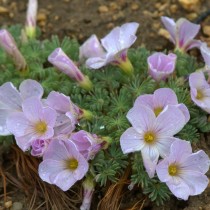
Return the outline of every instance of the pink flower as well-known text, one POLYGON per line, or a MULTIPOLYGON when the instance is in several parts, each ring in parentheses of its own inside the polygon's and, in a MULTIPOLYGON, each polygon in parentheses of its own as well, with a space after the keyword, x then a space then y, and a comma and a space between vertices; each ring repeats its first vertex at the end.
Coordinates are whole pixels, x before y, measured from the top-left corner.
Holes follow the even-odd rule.
POLYGON ((101 41, 102 46, 100 47, 99 48, 99 43, 97 42, 97 38, 95 38, 94 37, 97 48, 96 52, 94 47, 94 52, 91 52, 89 46, 90 40, 93 41, 93 38, 89 38, 83 45, 80 49, 80 55, 84 55, 88 58, 86 61, 86 65, 90 68, 94 69, 98 69, 110 63, 111 64, 119 66, 123 71, 129 74, 133 73, 133 68, 127 56, 127 51, 135 41, 137 37, 136 36, 135 34, 139 25, 138 23, 132 22, 133 23, 128 23, 124 24, 120 27, 115 27, 109 34, 104 37, 101 41), (106 53, 103 53, 102 48, 103 47, 106 51, 106 53))
POLYGON ((31 147, 32 147, 31 154, 33 156, 42 157, 44 153, 47 149, 48 146, 50 142, 50 140, 37 139, 33 141, 32 140, 31 147))
POLYGON ((209 179, 204 174, 208 171, 209 167, 209 159, 206 153, 201 150, 195 153, 192 153, 192 149, 190 143, 186 141, 180 140, 176 140, 171 146, 169 156, 164 159, 160 161, 156 168, 157 174, 160 180, 161 181, 166 183, 172 193, 177 197, 186 201, 190 195, 197 195, 202 193, 205 189, 209 183, 209 179))
POLYGON ((27 99, 22 103, 22 108, 23 112, 17 112, 13 113, 8 117, 6 122, 8 130, 14 135, 18 146, 24 151, 25 151, 30 147, 33 140, 39 139, 43 139, 43 140, 51 138, 54 134, 54 130, 53 128, 55 124, 56 116, 56 111, 48 107, 43 107, 43 106, 40 100, 36 97, 32 97, 27 99))
POLYGON ((19 91, 17 90, 11 82, 7 82, 0 86, 0 135, 7 135, 11 134, 8 130, 6 126, 6 120, 9 115, 14 112, 21 112, 22 110, 22 101, 26 99, 33 96, 38 97, 40 100, 43 94, 43 89, 41 85, 37 82, 34 80, 28 79, 26 80, 25 80, 20 84, 19 91))
POLYGON ((74 144, 69 140, 52 140, 47 150, 44 154, 43 158, 43 162, 40 163, 38 171, 39 171, 39 175, 43 181, 45 181, 51 184, 54 184, 60 188, 64 191, 66 191, 74 185, 77 181, 82 179, 84 177, 88 170, 88 163, 83 156, 79 153, 74 144))
POLYGON ((0 45, 5 51, 13 60, 14 63, 18 71, 19 70, 25 70, 26 68, 26 62, 23 56, 19 50, 18 49, 15 41, 11 34, 5 29, 1 29, 0 32, 0 45))
POLYGON ((183 104, 178 104, 177 96, 173 90, 169 88, 160 88, 155 91, 154 90, 154 94, 146 94, 139 96, 136 100, 134 104, 134 106, 137 106, 144 105, 153 110, 154 114, 157 116, 164 110, 167 105, 173 105, 181 110, 185 117, 185 121, 186 123, 189 121, 190 117, 190 115, 187 107, 183 104))
POLYGON ((154 53, 153 55, 149 56, 147 60, 149 67, 149 73, 153 79, 157 81, 164 80, 170 76, 174 71, 175 70, 176 60, 177 56, 175 54, 171 53, 168 55, 166 55, 162 53, 154 53))
POLYGON ((201 72, 197 72, 190 74, 189 79, 190 90, 191 98, 195 104, 207 112, 210 113, 210 86, 207 82, 205 78, 204 73, 200 71, 201 72))
POLYGON ((52 64, 59 70, 70 77, 72 79, 76 81, 82 87, 88 90, 89 90, 92 88, 92 84, 89 79, 88 77, 83 74, 69 57, 65 54, 61 48, 57 48, 49 55, 48 60, 51 64, 52 64))
POLYGON ((36 0, 29 0, 28 3, 27 15, 26 20, 26 24, 25 28, 26 34, 29 38, 34 38, 36 35, 36 27, 37 15, 38 1, 36 0))
POLYGON ((85 158, 85 159, 90 160, 88 159, 93 159, 95 155, 99 152, 102 147, 104 143, 101 139, 98 138, 95 134, 91 134, 83 130, 79 130, 81 131, 72 134, 70 138, 72 141, 76 146, 78 150, 85 158))
POLYGON ((82 114, 82 110, 78 107, 71 101, 70 97, 68 97, 63 94, 58 92, 52 91, 48 96, 45 102, 47 105, 57 111, 57 115, 55 127, 55 133, 56 135, 65 134, 71 134, 72 132, 75 128, 75 126, 78 122, 78 120, 82 114))
POLYGON ((199 48, 201 44, 201 41, 193 39, 195 38, 195 37, 198 33, 200 29, 200 25, 194 24, 183 18, 181 18, 175 23, 173 19, 166 17, 161 17, 161 19, 164 25, 170 34, 171 38, 170 36, 171 41, 175 44, 176 48, 182 51, 186 51, 185 52, 192 48, 196 47, 199 48))
POLYGON ((166 106, 162 112, 156 117, 153 111, 149 108, 143 105, 135 106, 128 112, 127 117, 133 127, 128 128, 121 136, 120 141, 121 148, 124 154, 139 151, 141 151, 142 156, 145 168, 149 176, 154 177, 155 169, 159 156, 164 157, 168 156, 170 145, 171 147, 172 142, 176 140, 173 136, 179 132, 183 128, 186 123, 185 121, 185 117, 179 108, 170 105, 166 106))

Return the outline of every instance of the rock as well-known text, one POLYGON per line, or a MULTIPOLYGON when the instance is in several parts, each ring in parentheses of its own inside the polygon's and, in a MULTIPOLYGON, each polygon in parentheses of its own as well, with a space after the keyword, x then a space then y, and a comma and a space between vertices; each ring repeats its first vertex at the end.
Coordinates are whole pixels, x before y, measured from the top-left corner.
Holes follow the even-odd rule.
POLYGON ((179 0, 180 5, 186 10, 189 11, 197 11, 199 9, 200 5, 200 0, 179 0))
POLYGON ((98 9, 99 13, 106 13, 110 10, 109 9, 106 5, 101 5, 101 7, 100 5, 98 9))
POLYGON ((9 13, 9 10, 7 8, 0 6, 0 14, 4 14, 9 13))
POLYGON ((178 8, 179 7, 175 4, 172 4, 170 7, 171 14, 172 12, 173 14, 177 12, 178 8))
POLYGON ((131 4, 131 10, 135 11, 139 9, 139 5, 135 2, 131 4))
POLYGON ((47 17, 48 16, 44 13, 38 13, 37 18, 38 23, 39 22, 46 21, 47 17))
POLYGON ((114 23, 110 22, 112 23, 108 23, 106 26, 107 29, 113 29, 115 27, 114 23))
POLYGON ((120 12, 112 16, 112 20, 115 21, 119 19, 122 19, 126 16, 125 15, 121 10, 120 12))
POLYGON ((204 26, 203 27, 203 33, 208 36, 210 37, 210 26, 206 25, 204 26))
POLYGON ((186 16, 188 20, 192 21, 198 17, 198 14, 194 12, 195 13, 191 13, 187 15, 186 16))
POLYGON ((165 38, 169 39, 170 37, 170 36, 169 32, 165 29, 161 28, 160 30, 159 28, 158 35, 159 35, 165 38))
POLYGON ((120 10, 120 7, 116 2, 112 2, 109 4, 109 8, 111 11, 115 11, 120 10))
POLYGON ((20 202, 14 202, 12 206, 11 210, 22 210, 23 208, 23 204, 20 202))
POLYGON ((4 207, 7 209, 11 207, 12 205, 12 201, 11 200, 6 202, 5 201, 4 207))

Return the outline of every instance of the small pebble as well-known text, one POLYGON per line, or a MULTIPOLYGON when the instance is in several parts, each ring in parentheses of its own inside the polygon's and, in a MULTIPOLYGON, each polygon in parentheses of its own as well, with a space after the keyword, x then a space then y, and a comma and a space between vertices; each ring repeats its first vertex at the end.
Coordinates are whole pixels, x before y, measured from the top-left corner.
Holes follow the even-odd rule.
POLYGON ((208 36, 210 36, 210 26, 206 25, 204 26, 203 27, 203 33, 208 36))
POLYGON ((176 4, 172 4, 170 7, 171 14, 172 13, 176 13, 178 9, 178 6, 176 4))
POLYGON ((195 13, 191 13, 187 15, 186 16, 188 20, 192 21, 198 17, 198 14, 194 12, 195 13))
POLYGON ((115 24, 114 26, 114 23, 108 23, 106 26, 107 29, 111 29, 114 28, 115 24))
POLYGON ((197 11, 199 9, 200 5, 200 0, 179 0, 179 2, 184 9, 188 11, 197 11))
POLYGON ((99 13, 106 13, 110 10, 109 9, 106 5, 101 5, 101 7, 100 5, 98 9, 99 13))
POLYGON ((170 37, 170 36, 169 32, 165 29, 161 28, 160 30, 159 28, 158 35, 159 35, 165 38, 169 39, 170 37))
POLYGON ((11 210, 22 210, 23 208, 23 204, 20 202, 14 202, 12 206, 11 210))
POLYGON ((0 14, 4 14, 9 12, 9 10, 7 8, 0 6, 0 14))
POLYGON ((136 3, 132 3, 131 6, 131 10, 135 11, 139 9, 139 5, 136 3))
POLYGON ((39 22, 43 21, 46 21, 47 17, 48 16, 44 13, 38 13, 37 17, 37 21, 41 21, 39 22))
POLYGON ((12 205, 12 201, 7 201, 6 203, 5 201, 4 207, 7 209, 11 207, 12 205))
POLYGON ((109 7, 111 11, 115 11, 120 9, 120 6, 115 2, 111 2, 109 5, 109 7))

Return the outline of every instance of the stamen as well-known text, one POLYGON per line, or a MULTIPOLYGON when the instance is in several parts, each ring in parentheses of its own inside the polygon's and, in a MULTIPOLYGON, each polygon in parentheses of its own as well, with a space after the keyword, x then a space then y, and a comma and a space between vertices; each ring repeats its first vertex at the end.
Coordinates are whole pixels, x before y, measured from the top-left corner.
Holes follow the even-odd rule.
POLYGON ((162 112, 163 108, 162 107, 158 107, 154 109, 154 112, 156 117, 162 112))
POLYGON ((202 90, 199 90, 198 88, 197 92, 196 99, 201 100, 204 98, 204 94, 203 94, 202 90))
POLYGON ((67 168, 71 170, 76 170, 78 167, 78 161, 75 159, 71 159, 67 160, 67 168))
POLYGON ((168 169, 168 173, 172 176, 176 176, 177 175, 179 170, 177 165, 173 164, 169 165, 168 169))
POLYGON ((37 123, 36 122, 35 128, 36 132, 40 134, 44 134, 47 130, 47 126, 46 122, 41 121, 37 123))
POLYGON ((155 136, 153 132, 146 132, 144 136, 144 138, 145 142, 150 144, 154 143, 155 139, 155 136))

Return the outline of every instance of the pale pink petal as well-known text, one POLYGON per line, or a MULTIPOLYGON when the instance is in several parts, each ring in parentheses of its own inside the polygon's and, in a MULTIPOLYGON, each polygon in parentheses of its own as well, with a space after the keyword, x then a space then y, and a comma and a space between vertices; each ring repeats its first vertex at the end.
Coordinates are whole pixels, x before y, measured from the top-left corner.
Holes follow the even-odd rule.
POLYGON ((166 29, 167 29, 171 36, 171 40, 175 45, 176 39, 176 24, 174 20, 170 18, 163 16, 162 15, 161 20, 163 23, 166 29))
POLYGON ((187 51, 193 48, 198 48, 199 49, 201 47, 202 43, 200 40, 192 40, 186 44, 185 49, 187 51))
POLYGON ((74 185, 77 180, 73 175, 73 173, 69 170, 65 169, 67 170, 62 170, 61 172, 56 174, 57 175, 52 177, 52 174, 50 177, 50 182, 51 180, 52 184, 54 184, 60 188, 64 191, 66 191, 74 185))
POLYGON ((143 95, 142 95, 138 97, 137 98, 134 103, 134 106, 138 106, 137 107, 141 105, 147 106, 148 107, 153 110, 154 108, 153 95, 151 94, 145 94, 143 95))
POLYGON ((21 108, 22 100, 20 94, 11 82, 6 82, 8 83, 4 83, 1 87, 0 85, 0 106, 1 108, 10 109, 18 111, 20 111, 23 109, 21 108))
POLYGON ((202 43, 200 49, 201 53, 206 65, 210 67, 210 49, 207 45, 207 43, 202 43))
POLYGON ((107 64, 106 57, 95 57, 87 59, 85 64, 86 64, 87 67, 94 69, 98 69, 106 65, 107 64))
POLYGON ((144 145, 144 141, 140 134, 133 128, 131 128, 133 127, 129 128, 121 135, 120 140, 120 145, 122 150, 124 154, 137 151, 140 151, 144 145))
POLYGON ((181 177, 188 186, 190 190, 190 195, 197 195, 202 193, 206 188, 208 186, 209 180, 206 175, 203 174, 199 172, 194 171, 189 174, 185 174, 181 175, 181 177))
POLYGON ((31 124, 22 112, 16 112, 12 114, 8 117, 6 122, 8 130, 14 135, 17 137, 24 136, 30 128, 31 126, 31 124))
POLYGON ((150 178, 153 178, 155 173, 156 166, 158 161, 159 155, 159 153, 156 147, 155 146, 145 145, 141 150, 141 152, 143 160, 144 166, 150 178))
POLYGON ((160 107, 164 108, 167 105, 174 105, 178 104, 177 96, 176 95, 172 89, 168 88, 159 88, 161 89, 157 89, 154 93, 154 107, 160 107))
POLYGON ((158 134, 164 136, 172 136, 179 132, 184 126, 186 124, 185 122, 185 118, 184 114, 180 111, 180 109, 172 105, 168 105, 158 116, 156 120, 156 127, 155 129, 158 134))
POLYGON ((129 111, 126 116, 134 128, 137 132, 142 133, 143 131, 147 131, 153 129, 153 126, 156 118, 154 112, 150 109, 145 106, 141 105, 142 106, 136 106, 129 110, 129 111))
POLYGON ((178 184, 174 184, 174 182, 166 182, 166 183, 170 190, 176 197, 184 200, 188 200, 188 199, 190 195, 191 191, 188 185, 179 178, 179 182, 178 184))
POLYGON ((182 103, 180 104, 174 105, 177 107, 181 110, 185 117, 185 122, 187 123, 190 119, 190 114, 188 108, 182 103))
POLYGON ((168 172, 168 167, 170 163, 169 163, 168 159, 163 159, 162 161, 161 159, 156 167, 156 172, 161 182, 167 182, 172 179, 171 178, 171 177, 168 172))
POLYGON ((69 153, 63 141, 59 141, 59 139, 54 140, 54 138, 50 143, 46 152, 45 153, 43 157, 44 160, 50 159, 59 161, 62 160, 67 160, 69 157, 69 153))
POLYGON ((203 72, 199 71, 201 72, 197 72, 190 74, 189 79, 189 84, 191 88, 201 89, 205 88, 209 88, 209 85, 206 80, 203 72))
POLYGON ((56 177, 56 175, 58 175, 63 169, 64 171, 65 164, 64 166, 64 162, 52 159, 46 159, 42 161, 39 166, 38 171, 39 175, 43 181, 45 181, 51 184, 53 184, 53 181, 55 180, 51 180, 50 177, 52 175, 56 177))
POLYGON ((19 137, 15 137, 16 143, 21 149, 21 150, 25 152, 26 151, 31 147, 31 144, 33 140, 33 135, 29 134, 27 135, 26 135, 19 137))
POLYGON ((189 21, 183 18, 182 18, 177 21, 177 27, 179 47, 181 47, 181 48, 187 45, 189 41, 193 40, 194 38, 198 33, 200 29, 200 25, 199 25, 192 23, 189 21))
POLYGON ((40 119, 45 121, 46 122, 48 126, 53 127, 54 127, 56 120, 56 118, 57 114, 55 110, 49 107, 45 107, 44 109, 43 107, 43 112, 41 117, 40 115, 40 119))
POLYGON ((202 173, 206 173, 209 170, 210 162, 208 155, 202 150, 201 150, 197 152, 189 155, 182 163, 182 169, 183 167, 185 171, 189 171, 190 174, 191 172, 192 171, 197 171, 202 173))
POLYGON ((156 146, 158 150, 161 157, 164 158, 168 156, 170 152, 170 148, 172 144, 172 143, 176 140, 178 139, 174 137, 160 136, 158 138, 157 136, 156 146))
POLYGON ((94 34, 90 36, 84 43, 80 48, 79 51, 79 59, 81 60, 85 58, 88 59, 86 58, 96 57, 100 57, 104 56, 105 52, 102 47, 96 35, 94 34))
POLYGON ((7 109, 0 109, 0 135, 3 136, 11 135, 11 133, 7 128, 6 121, 9 115, 12 114, 12 111, 7 109))
POLYGON ((65 113, 69 111, 70 110, 70 106, 71 100, 70 102, 70 97, 68 97, 61 93, 53 91, 51 91, 48 96, 46 100, 47 105, 51 107, 57 111, 59 111, 63 113, 65 113))
POLYGON ((190 143, 190 142, 183 140, 177 140, 171 145, 170 152, 170 158, 176 160, 176 162, 181 162, 192 153, 192 149, 190 143))
POLYGON ((26 80, 25 80, 21 83, 19 88, 22 99, 24 99, 34 96, 38 97, 40 99, 42 98, 44 90, 43 89, 41 85, 41 84, 34 80, 28 79, 26 80))
POLYGON ((28 120, 30 120, 32 122, 36 122, 42 119, 43 110, 41 101, 36 97, 33 97, 29 98, 24 101, 23 100, 22 107, 23 111, 28 120))

